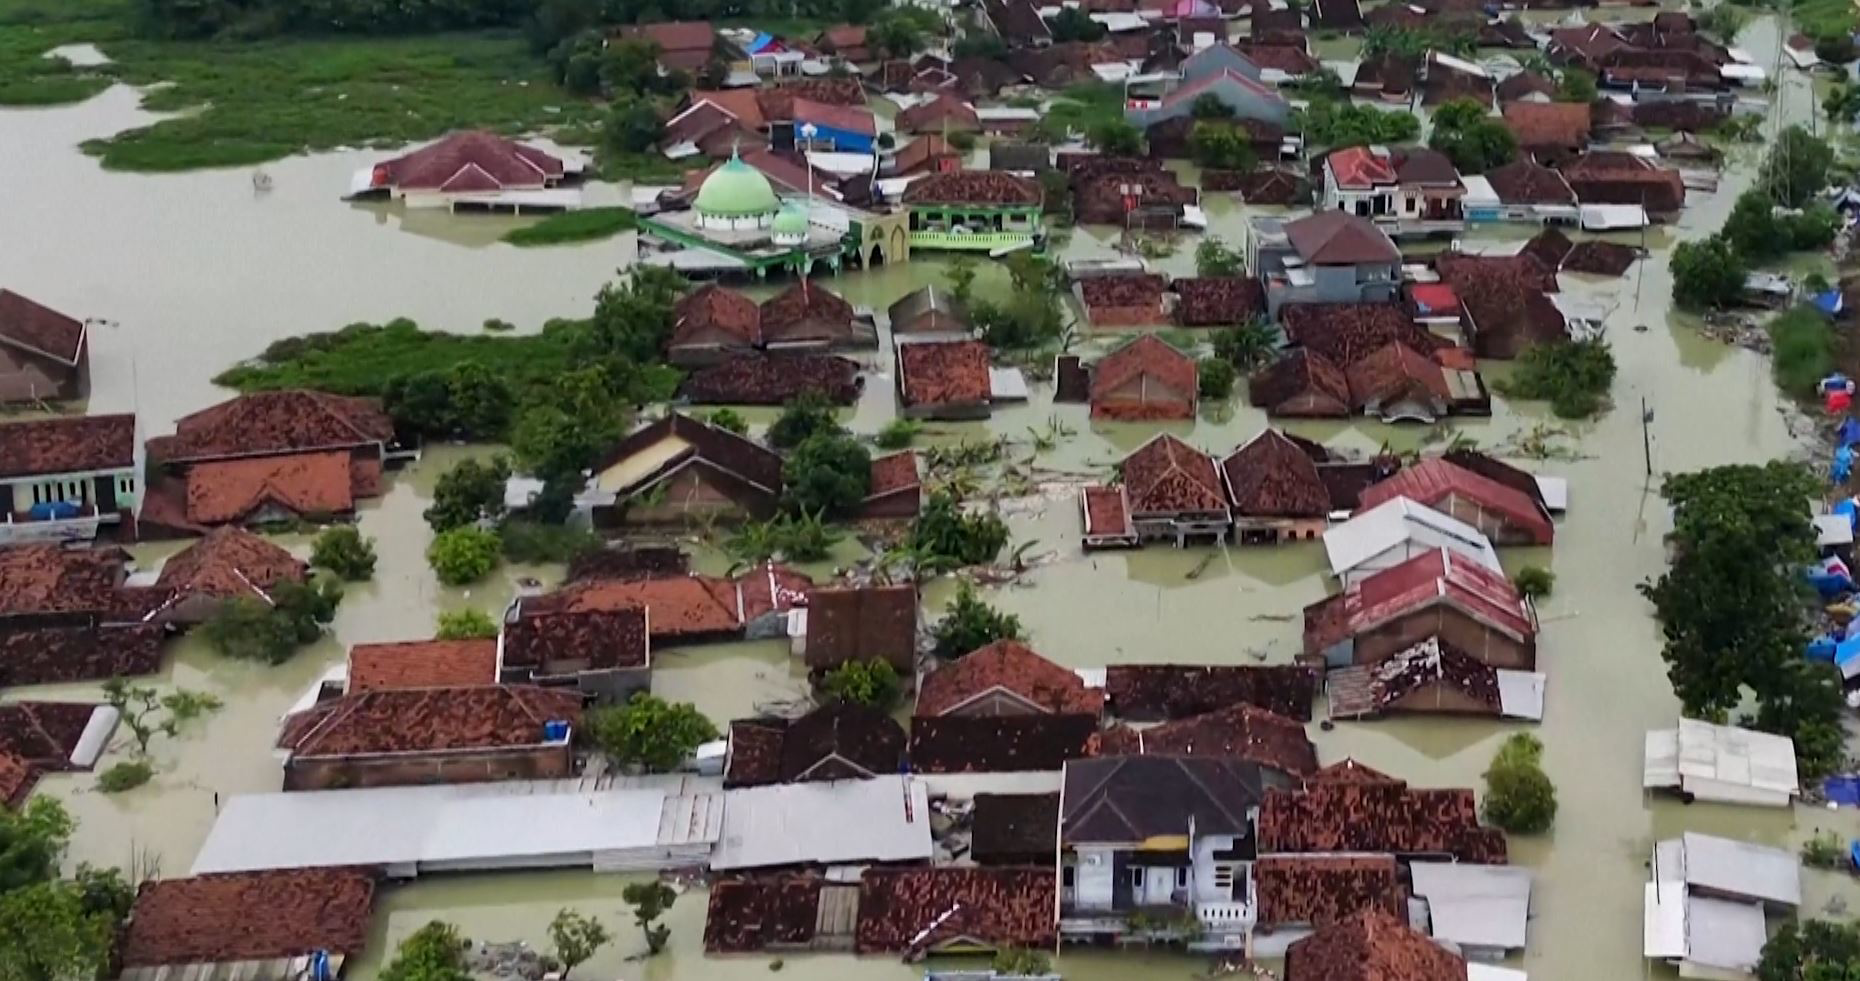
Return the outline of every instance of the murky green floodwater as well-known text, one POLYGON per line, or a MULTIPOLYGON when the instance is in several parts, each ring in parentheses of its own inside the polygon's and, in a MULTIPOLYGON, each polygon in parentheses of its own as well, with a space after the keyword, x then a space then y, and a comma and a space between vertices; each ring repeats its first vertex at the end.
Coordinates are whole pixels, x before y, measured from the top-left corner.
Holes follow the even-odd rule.
MULTIPOLYGON (((74 313, 121 322, 94 335, 95 411, 139 410, 145 436, 224 396, 209 383, 217 370, 283 336, 405 315, 431 327, 473 332, 490 316, 533 329, 548 317, 585 314, 593 293, 635 254, 631 240, 532 251, 496 244, 512 221, 349 207, 337 200, 351 172, 377 155, 341 152, 268 164, 273 190, 256 194, 245 170, 162 176, 104 174, 74 144, 146 121, 133 92, 118 87, 76 108, 0 112, 1 283, 74 313)), ((1718 192, 1692 194, 1682 223, 1648 237, 1657 254, 1621 281, 1564 276, 1564 290, 1610 305, 1609 332, 1620 366, 1615 411, 1573 432, 1578 459, 1531 466, 1569 478, 1573 502, 1554 549, 1506 552, 1506 565, 1550 564, 1559 588, 1544 605, 1540 660, 1552 679, 1541 733, 1563 805, 1553 835, 1513 841, 1514 861, 1539 871, 1527 969, 1543 980, 1638 977, 1642 864, 1654 838, 1690 829, 1774 842, 1798 841, 1822 826, 1860 833, 1860 817, 1804 808, 1788 813, 1647 801, 1638 786, 1642 733, 1677 714, 1658 654, 1659 632, 1633 585, 1661 571, 1665 509, 1645 480, 1637 407, 1643 398, 1656 409, 1652 455, 1658 471, 1767 459, 1795 452, 1764 359, 1705 341, 1668 309, 1670 245, 1714 231, 1753 171, 1758 149, 1739 150, 1718 192)), ((1158 431, 1158 426, 1093 425, 1082 406, 1053 406, 1043 391, 1033 402, 976 424, 938 425, 934 440, 1009 436, 1042 492, 1003 504, 1018 541, 1035 541, 1036 570, 990 597, 1022 617, 1040 651, 1068 665, 1130 661, 1285 662, 1298 648, 1298 608, 1324 595, 1319 547, 1081 555, 1072 487, 1158 431), (1056 421, 1074 433, 1054 450, 1033 456, 1029 431, 1056 421)), ((429 534, 419 516, 436 475, 467 451, 442 449, 394 479, 388 495, 364 507, 360 524, 381 546, 376 581, 350 590, 331 637, 278 669, 225 662, 193 640, 177 645, 161 682, 219 693, 228 708, 154 752, 162 770, 151 786, 114 799, 93 792, 89 775, 51 777, 41 790, 68 801, 83 824, 71 859, 127 864, 136 852, 157 856, 166 875, 185 874, 224 795, 278 789, 281 773, 270 748, 278 717, 351 643, 427 636, 436 611, 468 606, 500 610, 522 576, 550 581, 560 570, 510 569, 471 592, 439 588, 421 557, 429 534)), ((672 912, 673 951, 649 962, 627 960, 642 948, 618 901, 625 877, 566 872, 435 879, 389 890, 377 918, 375 948, 354 974, 366 978, 390 944, 430 918, 445 917, 480 939, 541 941, 548 918, 564 904, 608 917, 623 937, 577 976, 673 981, 766 977, 769 958, 705 959, 697 952, 704 897, 687 894, 672 912)), ((1326 762, 1350 755, 1421 785, 1472 786, 1510 725, 1409 719, 1312 731, 1326 762)), ((662 651, 654 688, 723 720, 804 690, 779 642, 662 651)), ((1190 978, 1205 966, 1194 958, 1073 952, 1060 965, 1071 979, 1190 978)), ((1445 434, 1362 422, 1316 422, 1288 427, 1338 448, 1412 447, 1445 434)), ((833 282, 853 302, 878 307, 938 275, 940 262, 919 261, 833 282)), ((785 971, 824 981, 910 977, 913 967, 841 957, 789 957, 785 971)), ((1224 416, 1167 427, 1200 446, 1224 451, 1255 435, 1266 420, 1240 405, 1224 416)), ((1486 445, 1501 445, 1548 419, 1543 407, 1496 402, 1494 417, 1452 427, 1486 445)), ((850 424, 871 433, 892 416, 890 368, 878 361, 850 424)), ((1860 899, 1847 877, 1809 872, 1810 910, 1860 899)), ((1092 228, 1073 232, 1066 255, 1113 255, 1116 236, 1092 228)), ((1210 200, 1215 233, 1238 242, 1246 207, 1210 200)), ((1766 65, 1774 52, 1774 25, 1760 21, 1743 42, 1766 65)), ((8 691, 6 698, 89 696, 94 685, 8 691)), ((1792 118, 1808 117, 1810 89, 1797 81, 1782 89, 1792 118)), ((1172 274, 1191 269, 1193 240, 1159 265, 1172 274)), ((925 590, 932 615, 953 589, 946 581, 925 590)), ((984 266, 982 289, 1006 288, 999 267, 984 266)), ((1524 237, 1510 229, 1473 233, 1480 240, 1524 237)), ((178 546, 138 547, 149 562, 178 546)))

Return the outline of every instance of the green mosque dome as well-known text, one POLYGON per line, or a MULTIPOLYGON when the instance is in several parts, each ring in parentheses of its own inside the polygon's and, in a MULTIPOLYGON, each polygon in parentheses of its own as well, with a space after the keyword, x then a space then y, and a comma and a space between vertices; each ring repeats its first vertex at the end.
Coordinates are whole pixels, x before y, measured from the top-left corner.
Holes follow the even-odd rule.
POLYGON ((734 152, 732 158, 703 180, 693 205, 700 214, 723 217, 746 217, 774 213, 779 208, 779 200, 768 179, 762 173, 746 164, 734 152))
POLYGON ((804 238, 808 230, 808 219, 805 211, 799 206, 791 202, 782 206, 781 210, 772 225, 772 233, 778 237, 804 238))

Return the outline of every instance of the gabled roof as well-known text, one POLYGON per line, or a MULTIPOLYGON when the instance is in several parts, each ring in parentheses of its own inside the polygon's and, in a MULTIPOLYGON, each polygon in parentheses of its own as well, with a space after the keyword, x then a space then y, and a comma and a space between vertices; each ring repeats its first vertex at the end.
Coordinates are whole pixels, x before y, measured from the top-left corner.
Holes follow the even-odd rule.
POLYGON ((808 593, 805 659, 810 668, 830 668, 851 660, 883 659, 907 677, 915 672, 918 601, 914 586, 906 585, 853 588, 818 588, 808 593))
POLYGON ((1267 429, 1222 459, 1221 467, 1236 514, 1245 517, 1322 517, 1331 511, 1329 495, 1310 456, 1279 432, 1267 429))
POLYGON ((339 868, 224 873, 144 882, 139 888, 125 928, 120 950, 122 967, 129 969, 214 964, 232 966, 304 958, 321 951, 341 958, 362 952, 370 934, 376 878, 365 870, 339 868))
MULTIPOLYGON (((742 584, 715 577, 680 575, 645 579, 588 579, 571 583, 554 593, 522 600, 522 611, 557 612, 624 609, 642 607, 649 609, 651 638, 671 643, 683 638, 728 634, 742 629, 746 612, 742 584)), ((507 666, 535 666, 519 664, 506 657, 507 666)))
POLYGON ((1059 771, 1067 761, 1087 756, 1087 744, 1099 727, 1096 714, 1035 714, 1010 715, 949 715, 914 718, 911 725, 909 758, 913 771, 923 773, 997 773, 1059 771))
POLYGON ((887 312, 894 334, 911 332, 907 329, 914 326, 916 322, 927 316, 936 317, 936 322, 967 326, 969 322, 969 313, 965 304, 948 290, 931 285, 920 288, 907 294, 891 305, 887 312))
POLYGON ((1342 370, 1396 340, 1418 351, 1431 352, 1451 345, 1415 323, 1411 315, 1398 303, 1325 304, 1287 304, 1280 309, 1280 317, 1288 339, 1291 343, 1322 355, 1342 370))
POLYGON ((170 558, 162 565, 156 585, 180 595, 199 595, 227 598, 242 596, 267 597, 271 588, 281 581, 304 581, 307 566, 281 547, 242 528, 228 526, 215 529, 170 558))
POLYGON ((1575 205, 1575 195, 1562 175, 1556 171, 1522 157, 1515 161, 1487 171, 1484 176, 1501 202, 1508 204, 1530 204, 1575 205))
POLYGON ((999 639, 927 674, 921 680, 914 714, 919 717, 947 715, 993 692, 1024 704, 1029 711, 1056 714, 1083 714, 1096 716, 1103 710, 1104 694, 1102 688, 1087 688, 1078 674, 1047 659, 1018 641, 999 639))
POLYGON ((1354 362, 1344 370, 1349 383, 1352 400, 1358 404, 1408 397, 1418 389, 1440 400, 1450 400, 1451 393, 1440 365, 1399 341, 1391 341, 1354 362))
POLYGON ((680 297, 673 309, 674 323, 668 346, 672 348, 695 341, 704 331, 719 331, 731 335, 746 345, 755 346, 761 342, 760 310, 756 302, 733 290, 713 284, 706 284, 680 297))
POLYGON ((1113 397, 1118 389, 1139 378, 1144 378, 1163 385, 1179 396, 1193 402, 1197 394, 1197 369, 1193 359, 1153 334, 1144 333, 1106 355, 1094 365, 1091 375, 1091 397, 1094 402, 1113 397))
POLYGON ((1105 730, 1092 739, 1091 755, 1133 755, 1198 756, 1238 759, 1301 777, 1317 770, 1317 755, 1300 722, 1243 702, 1218 710, 1141 729, 1124 724, 1105 730))
POLYGON ((1205 453, 1188 445, 1175 436, 1166 433, 1156 436, 1125 458, 1121 465, 1124 483, 1134 514, 1191 511, 1226 511, 1226 495, 1213 460, 1205 453))
POLYGON ((432 752, 537 746, 546 743, 544 723, 554 721, 580 722, 581 698, 580 692, 523 685, 479 685, 441 688, 374 689, 329 700, 285 718, 278 745, 299 757, 313 757, 432 752))
POLYGON ((732 721, 729 732, 729 748, 724 777, 728 786, 750 786, 801 781, 850 779, 898 773, 906 746, 906 733, 886 714, 858 705, 835 702, 818 707, 795 719, 749 719, 732 721))
POLYGON ((459 640, 425 640, 354 645, 349 652, 347 694, 386 688, 437 688, 496 684, 498 669, 498 646, 495 638, 474 638, 459 640))
POLYGON ((135 462, 135 416, 131 414, 70 416, 0 423, 0 478, 42 477, 131 468, 135 462))
POLYGON ((0 344, 52 358, 67 365, 76 366, 83 352, 86 330, 82 322, 53 310, 10 290, 0 289, 0 344))
POLYGON ((1388 156, 1366 146, 1356 146, 1331 152, 1326 158, 1326 164, 1339 188, 1354 190, 1367 190, 1379 185, 1392 185, 1397 181, 1394 168, 1388 156))
POLYGON ((929 101, 902 111, 895 117, 894 124, 898 131, 908 133, 923 133, 933 135, 945 126, 954 130, 972 130, 980 128, 980 120, 974 108, 966 100, 944 91, 929 101))
POLYGON ((897 348, 900 396, 906 406, 953 406, 986 405, 991 400, 992 390, 989 368, 990 354, 988 346, 980 341, 966 340, 941 343, 899 344, 897 348))
POLYGON ((810 124, 868 136, 876 135, 876 126, 873 115, 869 110, 857 107, 821 103, 797 96, 792 102, 791 116, 798 129, 801 124, 810 124))
POLYGON ((1466 962, 1388 912, 1377 909, 1364 910, 1291 944, 1286 953, 1287 981, 1464 981, 1468 976, 1466 962))
POLYGON ((1539 95, 1554 99, 1559 91, 1557 83, 1539 72, 1526 70, 1515 74, 1499 83, 1496 89, 1496 96, 1501 102, 1508 103, 1521 100, 1531 95, 1539 95))
POLYGON ((905 204, 972 204, 1029 207, 1040 205, 1045 198, 1039 182, 1000 171, 958 171, 929 175, 911 183, 906 189, 902 199, 905 204))
POLYGON ((815 394, 836 405, 853 405, 861 390, 859 363, 837 355, 747 352, 692 371, 679 386, 679 395, 697 405, 784 405, 804 394, 815 394))
POLYGON ((1171 91, 1161 99, 1163 107, 1171 107, 1193 102, 1199 96, 1217 88, 1238 89, 1247 95, 1275 106, 1285 106, 1285 99, 1276 89, 1269 87, 1233 68, 1224 68, 1220 71, 1205 75, 1171 91))
POLYGON ((1591 124, 1591 109, 1587 103, 1562 103, 1511 102, 1504 105, 1502 111, 1504 123, 1517 139, 1519 146, 1526 149, 1545 148, 1565 148, 1580 149, 1588 144, 1591 124))
POLYGON ((1537 634, 1537 621, 1531 605, 1501 571, 1496 571, 1444 549, 1435 548, 1375 573, 1348 587, 1343 593, 1306 607, 1306 650, 1314 652, 1376 628, 1395 619, 1438 606, 1450 607, 1517 641, 1527 641, 1537 634))
POLYGON ((1189 834, 1191 826, 1198 835, 1246 835, 1252 828, 1248 813, 1259 803, 1262 785, 1258 766, 1236 760, 1198 757, 1118 756, 1071 761, 1065 765, 1060 838, 1066 844, 1141 842, 1157 836, 1189 834))
POLYGON ((1447 548, 1465 557, 1494 569, 1500 568, 1497 555, 1486 535, 1465 522, 1407 498, 1397 496, 1360 510, 1347 521, 1326 531, 1323 540, 1333 575, 1344 576, 1365 562, 1405 543, 1447 548))
POLYGON ((1305 347, 1298 347, 1290 351, 1248 380, 1249 403, 1272 411, 1300 396, 1309 395, 1328 400, 1329 404, 1322 413, 1340 417, 1348 414, 1352 406, 1347 380, 1341 369, 1324 355, 1305 347))
POLYGON ((1315 0, 1313 7, 1313 22, 1315 26, 1331 30, 1349 30, 1363 26, 1363 17, 1357 0, 1315 0))
POLYGON ((672 413, 628 435, 596 464, 596 472, 604 471, 637 454, 645 453, 668 439, 684 444, 675 457, 666 461, 649 476, 656 477, 668 467, 696 458, 766 493, 778 493, 781 487, 782 460, 779 455, 744 437, 678 412, 672 413))
POLYGON ((892 952, 917 953, 945 946, 963 949, 1023 948, 1032 949, 1052 948, 1056 935, 1055 898, 1057 894, 1056 873, 1050 868, 1002 868, 942 867, 930 868, 867 869, 861 876, 854 949, 861 953, 892 952))
POLYGON ((1441 458, 1431 458, 1400 472, 1366 490, 1362 496, 1362 507, 1373 507, 1393 497, 1407 497, 1432 507, 1450 496, 1474 502, 1505 517, 1507 521, 1531 533, 1541 544, 1549 544, 1554 534, 1553 524, 1538 502, 1523 492, 1441 458))
POLYGON ((1321 265, 1353 265, 1361 263, 1395 263, 1400 261, 1400 253, 1385 233, 1367 219, 1340 211, 1326 211, 1286 224, 1282 227, 1293 246, 1306 262, 1321 265))
POLYGON ((646 668, 650 665, 649 610, 643 606, 608 610, 525 613, 505 626, 503 639, 504 659, 511 664, 537 665, 540 675, 646 668), (556 665, 575 665, 566 673, 556 665))
POLYGON ((353 448, 389 442, 395 430, 379 399, 343 396, 308 390, 285 390, 245 394, 176 420, 175 435, 150 440, 150 453, 161 462, 170 464, 222 458, 353 448))
POLYGON ((95 680, 152 674, 162 669, 162 644, 167 632, 161 624, 137 623, 130 625, 92 627, 87 625, 8 629, 0 632, 0 686, 8 687, 95 680))
POLYGON ((120 588, 126 576, 127 553, 115 548, 69 549, 54 544, 25 544, 0 547, 0 616, 99 612, 117 609, 122 603, 120 588))
POLYGON ((1459 171, 1444 153, 1428 147, 1406 147, 1398 149, 1391 154, 1398 183, 1407 187, 1419 186, 1456 188, 1461 186, 1459 171))
POLYGON ((1258 817, 1259 850, 1263 853, 1391 853, 1398 856, 1448 855, 1466 862, 1505 864, 1508 840, 1500 830, 1480 826, 1473 792, 1468 789, 1419 789, 1347 760, 1318 771, 1298 790, 1273 789, 1267 792, 1258 817))
POLYGON ((766 875, 726 878, 713 882, 710 888, 704 931, 704 946, 706 953, 754 953, 775 947, 804 946, 813 942, 817 934, 820 897, 825 880, 814 872, 792 873, 783 872, 766 875))
POLYGON ((402 189, 439 190, 463 180, 470 182, 470 186, 457 189, 483 190, 505 188, 539 187, 552 178, 558 178, 566 172, 563 161, 533 147, 484 131, 454 132, 427 147, 377 165, 386 170, 391 184, 402 189))
POLYGON ((803 279, 760 305, 760 324, 764 339, 769 344, 796 341, 825 340, 830 342, 855 340, 854 311, 850 303, 824 287, 803 279))
POLYGON ((203 525, 242 521, 273 507, 301 516, 344 514, 353 510, 355 497, 351 458, 347 452, 331 451, 274 455, 243 459, 221 459, 195 463, 186 471, 185 514, 188 521, 203 525))

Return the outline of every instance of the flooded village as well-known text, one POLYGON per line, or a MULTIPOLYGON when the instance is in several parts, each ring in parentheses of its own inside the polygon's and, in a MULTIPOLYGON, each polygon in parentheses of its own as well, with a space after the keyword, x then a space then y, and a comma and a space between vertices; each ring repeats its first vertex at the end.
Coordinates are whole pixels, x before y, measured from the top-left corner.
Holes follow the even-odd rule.
MULTIPOLYGON (((260 977, 897 978, 1473 978, 1809 977, 1805 963, 1836 960, 1860 899, 1852 550, 1854 144, 1853 38, 1806 9, 1622 6, 989 0, 828 16, 588 16, 561 43, 561 126, 459 118, 414 141, 399 131, 195 166, 121 167, 110 142, 188 122, 131 63, 150 42, 108 35, 57 54, 94 91, 0 108, 0 489, 0 849, 25 855, 1 892, 0 962, 38 979, 229 971, 260 977), (576 127, 589 100, 611 115, 593 135, 576 127)), ((31 3, 0 0, 0 54, 30 43, 31 3)))

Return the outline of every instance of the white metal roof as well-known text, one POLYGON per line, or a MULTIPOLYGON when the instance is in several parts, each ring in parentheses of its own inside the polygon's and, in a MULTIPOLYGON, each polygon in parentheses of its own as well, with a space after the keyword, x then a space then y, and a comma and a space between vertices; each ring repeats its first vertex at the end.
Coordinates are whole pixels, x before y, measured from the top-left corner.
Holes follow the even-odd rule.
POLYGON ((1525 947, 1532 874, 1527 869, 1511 866, 1492 866, 1467 863, 1413 862, 1410 867, 1414 893, 1427 901, 1432 936, 1436 939, 1472 947, 1518 949, 1525 947))
POLYGON ((1799 861, 1794 854, 1783 849, 1687 831, 1679 838, 1662 840, 1656 844, 1654 856, 1655 881, 1664 884, 1677 884, 1726 896, 1739 897, 1789 906, 1799 906, 1801 893, 1799 861))
POLYGON ((1528 981, 1528 976, 1526 972, 1518 969, 1474 961, 1467 961, 1467 981, 1528 981))
POLYGON ((1723 78, 1743 82, 1761 82, 1767 77, 1767 73, 1762 67, 1752 64, 1729 64, 1720 67, 1720 73, 1723 78))
POLYGON ((1416 553, 1438 547, 1445 548, 1495 571, 1501 568, 1497 555, 1486 535, 1464 522, 1405 497, 1396 497, 1325 531, 1323 538, 1332 573, 1340 577, 1391 549, 1406 545, 1416 553))
POLYGON ((992 401, 1013 402, 1024 402, 1030 399, 1030 388, 1023 373, 1018 368, 990 366, 989 371, 991 395, 992 401))
POLYGON ((1682 718, 1676 729, 1649 731, 1646 736, 1643 786, 1649 788, 1683 788, 1688 781, 1701 780, 1781 794, 1797 794, 1799 789, 1793 743, 1788 737, 1682 718))
POLYGON ((456 866, 493 865, 510 868, 570 866, 589 861, 599 852, 699 845, 716 840, 723 826, 720 782, 689 779, 684 795, 664 787, 585 792, 565 789, 562 781, 532 781, 236 795, 226 803, 195 861, 192 873, 355 865, 451 864, 456 866))
POLYGON ((1463 206, 1478 207, 1496 207, 1503 203, 1487 179, 1484 175, 1472 174, 1462 176, 1461 181, 1465 191, 1462 201, 1463 206))
POLYGON ((1491 74, 1482 65, 1453 56, 1440 51, 1432 51, 1430 56, 1437 62, 1458 71, 1482 77, 1490 78, 1491 74))
POLYGON ((1849 518, 1843 515, 1820 515, 1813 518, 1817 532, 1817 546, 1824 547, 1852 543, 1854 539, 1853 526, 1849 518))
POLYGON ((1758 904, 1734 902, 1689 895, 1684 905, 1685 961, 1697 965, 1744 972, 1752 971, 1761 958, 1761 952, 1767 938, 1765 918, 1762 908, 1758 904))
POLYGON ((896 862, 928 859, 932 853, 927 791, 923 782, 890 774, 873 779, 775 785, 726 790, 723 832, 713 856, 712 868, 718 871, 809 863, 896 862))
POLYGON ((1504 669, 1496 669, 1495 674, 1500 696, 1500 713, 1503 717, 1540 722, 1543 716, 1547 676, 1543 673, 1504 669))
POLYGON ((1649 223, 1644 209, 1639 205, 1595 204, 1581 204, 1580 209, 1582 229, 1592 231, 1602 231, 1645 227, 1649 223))

